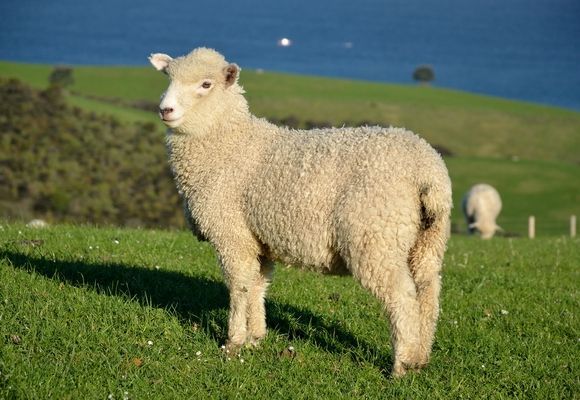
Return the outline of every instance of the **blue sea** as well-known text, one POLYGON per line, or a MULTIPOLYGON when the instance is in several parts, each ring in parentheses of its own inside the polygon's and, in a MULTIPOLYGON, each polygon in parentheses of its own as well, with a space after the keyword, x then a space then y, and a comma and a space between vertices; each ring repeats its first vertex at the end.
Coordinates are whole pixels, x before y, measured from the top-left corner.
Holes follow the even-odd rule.
POLYGON ((564 107, 580 111, 580 0, 292 0, 284 1, 253 0, 239 1, 201 0, 194 1, 112 0, 21 0, 16 2, 0 1, 0 59, 35 63, 107 65, 145 65, 150 52, 163 52, 177 57, 199 46, 213 47, 244 68, 411 84, 413 70, 419 65, 430 64, 435 72, 437 86, 564 107), (286 37, 292 45, 283 47, 278 42, 286 37))

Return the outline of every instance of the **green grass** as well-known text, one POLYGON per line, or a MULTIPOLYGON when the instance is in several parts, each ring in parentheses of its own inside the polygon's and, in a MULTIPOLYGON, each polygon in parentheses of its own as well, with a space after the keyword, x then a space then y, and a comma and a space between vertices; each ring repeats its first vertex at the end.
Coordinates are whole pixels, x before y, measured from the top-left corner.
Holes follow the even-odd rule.
MULTIPOLYGON (((162 125, 155 113, 149 112, 94 99, 89 97, 129 100, 145 100, 156 101, 163 91, 165 82, 152 71, 144 68, 116 67, 105 68, 101 67, 74 67, 74 74, 75 83, 70 89, 69 100, 71 104, 97 113, 113 115, 125 122, 146 121, 152 121, 162 125)), ((0 76, 20 79, 38 89, 47 88, 52 67, 47 65, 13 63, 0 61, 0 76)))
POLYGON ((130 123, 139 122, 152 122, 164 129, 163 125, 160 121, 158 116, 154 113, 129 107, 121 106, 73 94, 68 97, 69 102, 71 105, 103 115, 111 115, 122 121, 130 123))
MULTIPOLYGON (((432 143, 445 146, 460 156, 533 159, 579 163, 580 133, 580 113, 567 110, 428 86, 397 85, 293 75, 269 72, 259 74, 254 71, 244 69, 240 80, 246 90, 251 109, 256 115, 279 119, 293 115, 301 120, 326 121, 336 125, 365 121, 406 127, 420 134, 432 143)), ((166 78, 149 67, 82 67, 74 67, 75 83, 71 89, 80 95, 129 100, 143 100, 156 101, 167 86, 166 78)), ((0 62, 0 76, 17 77, 39 88, 46 87, 52 66, 0 62)), ((141 111, 136 114, 126 107, 114 106, 115 114, 133 122, 136 116, 151 119, 151 113, 141 111)), ((110 106, 99 111, 109 112, 110 106)), ((80 99, 72 99, 79 105, 80 99)))
POLYGON ((442 311, 431 365, 420 374, 393 381, 388 377, 392 354, 389 342, 388 324, 377 301, 350 277, 330 277, 278 266, 267 302, 269 334, 260 350, 244 350, 240 358, 225 359, 218 348, 225 341, 228 297, 211 247, 197 242, 188 233, 87 227, 55 226, 45 230, 33 230, 17 224, 1 223, 0 234, 0 398, 101 398, 129 398, 172 399, 195 398, 221 399, 408 398, 494 398, 573 398, 579 391, 580 329, 577 317, 580 252, 578 240, 559 238, 534 240, 497 238, 487 242, 465 237, 451 238, 443 272, 442 311), (282 351, 291 345, 296 349, 296 358, 286 357, 282 351))

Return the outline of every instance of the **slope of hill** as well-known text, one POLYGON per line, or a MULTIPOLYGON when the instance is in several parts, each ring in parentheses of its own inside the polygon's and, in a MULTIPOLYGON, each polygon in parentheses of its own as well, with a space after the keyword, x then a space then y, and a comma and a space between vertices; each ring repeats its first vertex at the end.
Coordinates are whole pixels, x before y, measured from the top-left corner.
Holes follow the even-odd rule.
MULTIPOLYGON (((455 154, 462 156, 553 160, 580 163, 580 113, 562 109, 433 87, 397 85, 344 80, 243 70, 241 76, 241 81, 246 90, 251 109, 255 114, 278 120, 291 118, 304 127, 308 121, 338 125, 364 122, 404 126, 419 133, 432 143, 443 146, 455 154)), ((110 101, 100 101, 100 110, 120 114, 130 108, 110 103, 121 100, 126 103, 144 100, 155 103, 165 88, 167 83, 163 75, 148 67, 74 67, 75 84, 69 89, 76 94, 71 100, 79 105, 89 97, 110 101)), ((19 78, 39 88, 46 87, 52 66, 0 62, 0 76, 19 78)), ((150 113, 137 114, 133 111, 125 116, 132 121, 139 118, 150 120, 156 117, 150 113)))
MULTIPOLYGON (((357 124, 389 124, 405 126, 418 132, 433 144, 453 155, 446 160, 453 180, 455 205, 453 220, 456 229, 463 230, 460 203, 462 195, 470 185, 479 182, 488 182, 498 187, 504 199, 504 210, 498 222, 510 233, 524 234, 527 216, 533 214, 538 219, 538 234, 562 234, 567 232, 567 219, 570 214, 580 214, 580 151, 580 113, 554 108, 430 87, 391 85, 250 71, 243 71, 242 80, 253 112, 283 124, 298 126, 357 124)), ((71 213, 68 208, 50 212, 22 199, 15 189, 6 190, 12 197, 3 196, 0 215, 26 218, 39 213, 50 218, 100 222, 124 223, 128 221, 155 226, 182 226, 178 202, 168 177, 163 146, 163 128, 153 110, 167 83, 162 75, 146 67, 74 67, 74 83, 63 96, 61 106, 85 118, 114 122, 97 153, 92 155, 98 161, 121 155, 126 158, 119 162, 128 171, 147 171, 148 177, 157 176, 163 189, 156 189, 152 181, 143 180, 129 184, 152 192, 140 201, 144 208, 153 207, 148 216, 127 215, 111 196, 113 184, 106 191, 110 210, 102 218, 88 219, 90 207, 75 207, 84 210, 84 215, 71 213), (133 147, 124 154, 126 143, 133 143, 141 134, 147 141, 148 164, 138 161, 144 150, 133 147)), ((46 89, 52 66, 0 62, 0 76, 20 78, 37 89, 46 89)), ((33 146, 30 142, 18 149, 10 144, 14 139, 6 139, 7 135, 21 135, 22 124, 21 120, 12 120, 12 130, 2 129, 3 145, 0 154, 3 159, 19 152, 37 151, 44 139, 33 146)), ((59 128, 71 124, 58 111, 51 114, 54 119, 51 123, 54 132, 62 132, 63 137, 47 136, 64 143, 71 140, 70 134, 59 128)), ((53 181, 38 184, 45 188, 34 193, 49 193, 48 197, 83 198, 72 191, 65 196, 52 194, 48 187, 61 185, 63 178, 53 174, 53 181)), ((133 193, 142 189, 129 190, 118 184, 115 193, 133 193)), ((96 197, 93 188, 84 194, 94 202, 96 197)), ((94 165, 81 175, 91 174, 99 169, 94 165)), ((35 158, 30 155, 21 158, 34 163, 35 158)), ((79 133, 87 130, 84 126, 78 128, 79 133)), ((122 176, 137 176, 132 172, 122 176)), ((26 180, 38 181, 38 176, 26 180)), ((35 135, 43 136, 40 129, 35 135)))
POLYGON ((56 220, 111 224, 158 226, 182 226, 182 220, 178 197, 167 166, 161 131, 152 123, 122 123, 114 117, 99 115, 68 105, 60 89, 54 88, 38 91, 16 80, 0 79, 0 199, 0 217, 13 217, 26 219, 41 217, 56 220))

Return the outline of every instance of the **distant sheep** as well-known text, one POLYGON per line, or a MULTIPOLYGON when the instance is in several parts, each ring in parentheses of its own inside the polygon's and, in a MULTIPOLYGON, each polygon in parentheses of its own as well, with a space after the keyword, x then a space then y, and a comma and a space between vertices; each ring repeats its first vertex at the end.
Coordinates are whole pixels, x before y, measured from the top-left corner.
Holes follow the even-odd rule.
POLYGON ((174 59, 164 54, 152 54, 150 60, 154 67, 170 76, 170 84, 160 103, 160 117, 170 129, 167 138, 169 161, 193 231, 211 243, 216 249, 230 294, 230 307, 227 349, 234 352, 244 344, 257 344, 266 334, 264 297, 272 275, 274 260, 311 267, 326 272, 350 272, 382 302, 390 318, 394 358, 393 375, 400 376, 408 370, 425 366, 429 359, 439 310, 440 272, 448 234, 450 210, 452 206, 450 180, 443 160, 424 140, 404 129, 372 127, 301 131, 278 127, 251 114, 238 82, 239 66, 227 63, 223 56, 211 49, 198 48, 186 56, 174 59))
POLYGON ((38 229, 45 228, 49 226, 47 222, 41 219, 34 219, 32 220, 25 225, 28 227, 38 229))
POLYGON ((468 234, 479 232, 482 239, 489 239, 494 236, 495 232, 502 229, 496 223, 496 219, 501 211, 502 205, 501 199, 499 194, 495 188, 487 184, 478 184, 471 187, 469 191, 464 196, 462 206, 468 229, 468 234))

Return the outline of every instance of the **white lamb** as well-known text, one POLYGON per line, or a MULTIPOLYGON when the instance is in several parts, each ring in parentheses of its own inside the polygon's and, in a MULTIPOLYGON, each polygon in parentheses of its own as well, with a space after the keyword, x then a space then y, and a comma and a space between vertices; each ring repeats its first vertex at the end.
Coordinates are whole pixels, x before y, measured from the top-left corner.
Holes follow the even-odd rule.
POLYGON ((160 103, 160 117, 170 129, 167 139, 170 164, 194 232, 215 246, 230 294, 230 307, 227 348, 234 351, 246 343, 257 344, 266 334, 264 296, 272 275, 274 259, 330 272, 349 271, 382 302, 390 318, 394 358, 393 375, 398 376, 427 364, 430 355, 439 307, 440 271, 447 240, 451 203, 451 186, 447 170, 441 158, 424 140, 404 129, 372 127, 299 131, 278 127, 251 114, 238 82, 239 66, 227 63, 223 56, 211 49, 201 48, 175 60, 164 54, 154 54, 149 58, 154 67, 170 76, 170 84, 160 103))
POLYGON ((496 224, 496 220, 502 208, 502 202, 499 194, 495 188, 487 184, 482 183, 472 186, 468 192, 463 196, 462 206, 468 229, 468 233, 472 234, 478 230, 482 239, 488 239, 492 238, 497 230, 502 230, 502 228, 496 224))

